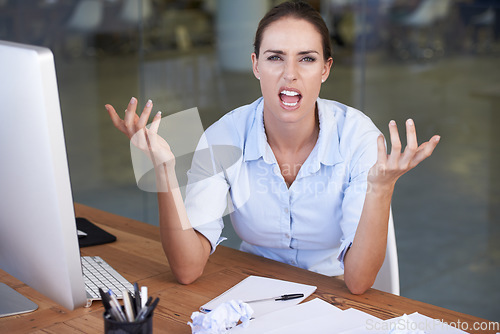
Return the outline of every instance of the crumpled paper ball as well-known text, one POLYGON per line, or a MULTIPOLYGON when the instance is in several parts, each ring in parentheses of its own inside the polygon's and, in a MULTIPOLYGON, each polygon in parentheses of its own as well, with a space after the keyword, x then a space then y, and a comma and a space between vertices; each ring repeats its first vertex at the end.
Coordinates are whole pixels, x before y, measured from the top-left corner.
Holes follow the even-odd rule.
POLYGON ((225 333, 241 321, 241 326, 246 327, 248 324, 254 311, 249 305, 240 300, 232 300, 221 304, 208 313, 193 312, 191 318, 193 322, 188 322, 192 329, 192 334, 221 334, 225 333))

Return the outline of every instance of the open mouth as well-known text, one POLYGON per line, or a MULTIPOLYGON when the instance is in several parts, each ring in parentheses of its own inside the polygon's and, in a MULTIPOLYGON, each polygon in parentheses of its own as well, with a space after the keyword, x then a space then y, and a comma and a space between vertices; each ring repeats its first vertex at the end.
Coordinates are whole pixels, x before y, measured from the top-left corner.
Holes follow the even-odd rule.
POLYGON ((284 105, 288 107, 293 107, 297 106, 302 97, 302 96, 299 92, 292 90, 285 89, 280 92, 279 96, 283 104, 284 105))

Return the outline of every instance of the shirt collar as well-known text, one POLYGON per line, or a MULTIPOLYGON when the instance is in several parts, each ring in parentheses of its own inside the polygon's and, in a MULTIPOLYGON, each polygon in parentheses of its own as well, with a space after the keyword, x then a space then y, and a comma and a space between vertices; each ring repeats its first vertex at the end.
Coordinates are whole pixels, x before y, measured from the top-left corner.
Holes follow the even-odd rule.
POLYGON ((320 129, 317 145, 318 152, 317 156, 320 162, 325 165, 334 165, 343 162, 343 158, 340 152, 340 137, 338 131, 338 123, 335 116, 336 114, 333 106, 328 106, 328 101, 318 98, 317 101, 319 122, 320 124, 320 129))
MULTIPOLYGON (((343 161, 339 148, 339 136, 334 111, 327 105, 327 101, 319 98, 317 100, 320 129, 318 140, 310 156, 314 160, 310 162, 317 164, 321 163, 325 165, 334 165, 343 161)), ((273 154, 267 142, 267 137, 265 133, 263 117, 263 98, 260 98, 255 108, 254 121, 249 131, 245 145, 244 154, 244 161, 258 160, 261 156, 267 164, 276 162, 273 154)))

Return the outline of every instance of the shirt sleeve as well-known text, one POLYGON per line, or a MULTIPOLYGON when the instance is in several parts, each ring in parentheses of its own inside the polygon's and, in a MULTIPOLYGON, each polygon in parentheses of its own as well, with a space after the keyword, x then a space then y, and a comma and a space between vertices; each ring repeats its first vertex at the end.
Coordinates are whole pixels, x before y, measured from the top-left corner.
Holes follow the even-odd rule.
POLYGON ((213 177, 200 181, 190 185, 186 188, 186 194, 185 205, 188 217, 192 227, 207 238, 211 245, 211 253, 214 252, 218 244, 224 240, 221 236, 224 225, 222 217, 223 217, 226 205, 225 200, 227 191, 227 187, 224 186, 225 182, 218 179, 214 175, 213 177))
POLYGON ((223 241, 228 239, 221 236, 224 224, 222 219, 209 223, 205 224, 196 227, 195 230, 202 234, 206 238, 207 238, 211 245, 211 250, 210 254, 216 251, 216 247, 223 241))
POLYGON ((187 172, 188 180, 186 190, 185 205, 188 217, 192 227, 207 238, 212 246, 212 254, 219 243, 226 239, 221 237, 221 235, 224 225, 222 218, 226 211, 229 185, 225 178, 225 174, 214 155, 213 147, 208 144, 205 134, 203 135, 194 154, 191 169, 187 172))
POLYGON ((341 228, 343 232, 343 236, 341 242, 337 259, 339 260, 341 269, 344 269, 344 258, 347 251, 352 245, 361 214, 363 208, 364 200, 366 196, 367 182, 366 183, 367 175, 367 171, 356 175, 354 179, 351 180, 348 186, 345 190, 342 208, 343 217, 341 223, 341 228))
POLYGON ((369 170, 377 162, 377 139, 380 133, 377 128, 373 125, 360 136, 357 136, 358 145, 354 149, 351 158, 351 162, 349 180, 348 184, 344 191, 344 196, 342 204, 342 219, 340 224, 343 234, 337 258, 340 263, 341 268, 344 269, 344 258, 348 249, 352 245, 359 222, 365 199, 367 190, 367 178, 369 170))
POLYGON ((352 245, 361 214, 363 208, 364 200, 366 196, 366 184, 367 172, 364 172, 357 175, 349 184, 345 191, 344 198, 342 205, 343 217, 341 223, 341 228, 343 232, 343 236, 341 240, 341 248, 340 246, 337 259, 339 260, 341 268, 344 269, 344 258, 347 251, 352 245))

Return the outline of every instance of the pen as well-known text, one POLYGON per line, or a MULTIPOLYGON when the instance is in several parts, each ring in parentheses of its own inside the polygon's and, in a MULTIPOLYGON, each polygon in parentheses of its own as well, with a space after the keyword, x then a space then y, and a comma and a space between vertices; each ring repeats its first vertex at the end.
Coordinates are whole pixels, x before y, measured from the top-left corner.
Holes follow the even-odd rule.
POLYGON ((141 300, 141 308, 144 307, 146 302, 148 298, 148 290, 147 286, 141 286, 141 294, 140 292, 141 300))
POLYGON ((137 315, 135 320, 136 322, 140 320, 147 311, 147 307, 143 307, 137 315))
POLYGON ((135 317, 134 317, 131 300, 127 290, 125 288, 122 292, 125 310, 125 314, 127 319, 129 322, 133 322, 135 317))
POLYGON ((106 294, 103 289, 99 287, 98 289, 101 296, 102 302, 104 307, 106 311, 109 311, 111 308, 109 295, 106 294))
POLYGON ((135 318, 136 314, 137 316, 138 310, 136 306, 136 300, 132 292, 128 291, 128 295, 131 302, 132 310, 134 318, 135 318))
POLYGON ((105 310, 108 314, 113 320, 120 321, 120 317, 116 309, 112 307, 110 302, 111 302, 110 296, 103 291, 102 288, 99 288, 99 293, 100 293, 105 310))
POLYGON ((158 296, 150 305, 143 309, 144 310, 146 310, 143 313, 141 309, 142 314, 138 315, 136 319, 136 321, 140 321, 145 319, 149 317, 156 307, 159 301, 159 300, 158 296))
POLYGON ((110 300, 111 310, 114 310, 116 314, 118 321, 122 321, 126 323, 127 319, 121 308, 120 304, 111 290, 108 290, 108 295, 110 296, 110 300))
POLYGON ((139 313, 142 307, 141 298, 139 291, 138 282, 134 283, 134 295, 135 307, 136 315, 139 313))
POLYGON ((137 319, 139 315, 145 312, 146 312, 147 309, 150 305, 152 301, 153 300, 151 296, 150 296, 146 302, 145 302, 143 307, 140 310, 137 316, 136 315, 136 319, 137 319))
POLYGON ((141 308, 139 313, 138 313, 136 317, 136 321, 139 321, 139 317, 140 319, 147 311, 152 301, 152 297, 150 296, 144 305, 145 306, 141 308))
MULTIPOLYGON (((251 303, 267 301, 283 301, 295 299, 304 297, 304 294, 300 293, 296 293, 298 294, 287 294, 275 297, 260 299, 256 300, 244 301, 244 303, 251 303)), ((208 313, 212 311, 212 309, 202 308, 201 306, 200 311, 203 313, 208 313)))
POLYGON ((298 294, 287 294, 275 297, 269 298, 260 299, 256 300, 245 301, 245 303, 250 303, 266 301, 272 301, 270 300, 279 301, 283 301, 295 299, 304 297, 304 294, 300 293, 296 293, 298 294))

